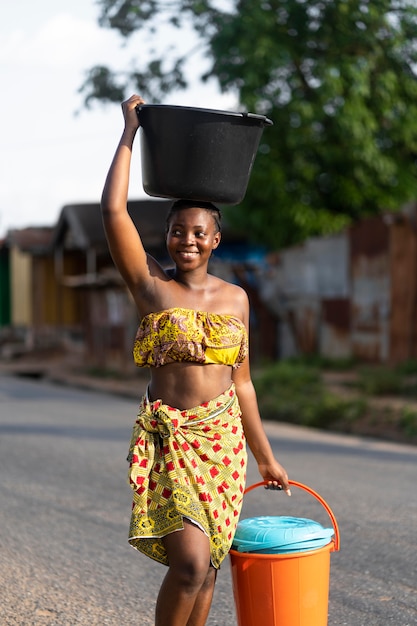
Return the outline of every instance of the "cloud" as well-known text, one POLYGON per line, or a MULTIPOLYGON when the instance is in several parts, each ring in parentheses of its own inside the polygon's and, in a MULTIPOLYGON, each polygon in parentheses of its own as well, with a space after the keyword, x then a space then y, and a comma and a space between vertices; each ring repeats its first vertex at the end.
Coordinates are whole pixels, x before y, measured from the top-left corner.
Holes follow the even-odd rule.
MULTIPOLYGON (((2 174, 0 182, 0 237, 9 227, 22 227, 28 224, 54 224, 61 206, 71 202, 98 201, 106 173, 123 125, 120 107, 97 107, 76 117, 73 113, 82 106, 82 97, 77 92, 84 79, 84 72, 96 64, 107 64, 116 68, 131 66, 131 58, 135 51, 142 50, 140 42, 132 40, 129 46, 124 48, 122 39, 115 33, 99 27, 88 0, 73 0, 69 8, 67 0, 41 0, 24 13, 16 2, 0 5, 0 79, 5 90, 0 106, 0 170, 2 174)), ((233 107, 233 94, 220 94, 214 83, 200 85, 196 78, 194 88, 167 96, 166 104, 223 108, 233 107)), ((140 172, 140 153, 136 145, 133 155, 131 197, 143 197, 140 172)))
POLYGON ((51 17, 36 30, 30 33, 20 28, 16 28, 1 38, 0 47, 0 62, 16 67, 49 68, 69 68, 87 63, 93 64, 98 63, 108 63, 116 56, 123 57, 123 50, 115 33, 99 28, 97 24, 88 20, 76 17, 67 13, 62 13, 51 17))

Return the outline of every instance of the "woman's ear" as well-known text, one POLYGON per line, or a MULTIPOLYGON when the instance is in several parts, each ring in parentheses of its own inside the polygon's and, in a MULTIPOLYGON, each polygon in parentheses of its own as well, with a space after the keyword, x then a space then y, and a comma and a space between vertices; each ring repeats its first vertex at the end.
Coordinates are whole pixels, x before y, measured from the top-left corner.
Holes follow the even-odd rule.
POLYGON ((215 249, 219 246, 221 239, 221 235, 220 231, 216 233, 214 237, 212 249, 214 250, 215 249))

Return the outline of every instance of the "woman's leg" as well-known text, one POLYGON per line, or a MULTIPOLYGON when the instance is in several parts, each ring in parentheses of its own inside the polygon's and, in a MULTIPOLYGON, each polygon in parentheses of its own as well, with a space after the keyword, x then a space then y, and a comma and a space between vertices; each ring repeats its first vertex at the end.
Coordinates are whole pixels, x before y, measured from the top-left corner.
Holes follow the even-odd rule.
POLYGON ((170 563, 168 572, 162 584, 157 600, 155 626, 203 626, 206 622, 211 603, 214 587, 216 573, 214 568, 210 566, 209 538, 195 525, 184 518, 184 529, 167 535, 163 540, 170 563))
POLYGON ((196 599, 193 610, 187 623, 187 626, 204 626, 207 620, 212 602, 215 583, 217 574, 217 571, 214 567, 210 566, 206 579, 196 599))

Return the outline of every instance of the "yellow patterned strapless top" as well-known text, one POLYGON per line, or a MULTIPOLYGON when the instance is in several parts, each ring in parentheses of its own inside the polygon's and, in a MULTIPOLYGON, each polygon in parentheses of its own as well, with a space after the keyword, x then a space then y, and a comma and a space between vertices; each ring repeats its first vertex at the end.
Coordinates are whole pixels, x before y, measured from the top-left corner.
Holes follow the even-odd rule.
POLYGON ((240 319, 232 315, 211 313, 182 308, 172 308, 158 312, 148 314, 142 318, 134 343, 133 354, 136 365, 140 367, 152 366, 157 367, 170 363, 184 361, 201 364, 223 364, 237 367, 244 360, 248 353, 248 338, 245 326, 240 319))

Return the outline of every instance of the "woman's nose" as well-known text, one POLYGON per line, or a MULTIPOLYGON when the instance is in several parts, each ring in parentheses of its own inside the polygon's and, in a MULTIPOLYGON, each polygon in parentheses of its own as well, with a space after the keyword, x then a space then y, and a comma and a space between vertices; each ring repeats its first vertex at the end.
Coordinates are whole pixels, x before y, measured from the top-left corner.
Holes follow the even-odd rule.
POLYGON ((184 234, 183 241, 188 244, 193 244, 195 241, 195 237, 194 233, 190 231, 191 232, 185 232, 184 234))

